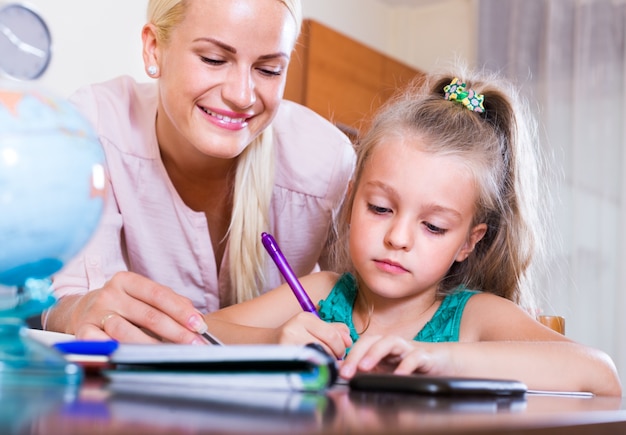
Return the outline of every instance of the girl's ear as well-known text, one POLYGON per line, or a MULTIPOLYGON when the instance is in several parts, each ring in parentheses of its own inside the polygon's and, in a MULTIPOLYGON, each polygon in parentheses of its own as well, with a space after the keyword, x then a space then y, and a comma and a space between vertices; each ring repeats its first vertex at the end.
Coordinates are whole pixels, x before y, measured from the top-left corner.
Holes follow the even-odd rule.
POLYGON ((464 261, 474 249, 475 245, 483 238, 487 230, 487 223, 481 223, 476 225, 471 229, 468 237, 465 243, 459 251, 455 260, 458 262, 464 261))
MULTIPOLYGON (((353 191, 354 185, 354 181, 351 179, 348 184, 347 190, 345 196, 345 198, 351 198, 353 191)), ((347 222, 345 224, 350 225, 352 210, 352 205, 350 205, 350 207, 346 214, 345 214, 347 222)))

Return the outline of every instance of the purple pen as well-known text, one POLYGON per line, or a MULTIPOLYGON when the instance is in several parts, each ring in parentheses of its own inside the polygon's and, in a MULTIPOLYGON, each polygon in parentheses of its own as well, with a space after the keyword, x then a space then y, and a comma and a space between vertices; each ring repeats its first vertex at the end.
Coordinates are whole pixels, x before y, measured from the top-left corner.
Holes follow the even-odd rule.
POLYGON ((261 236, 261 239, 264 246, 295 295, 303 310, 309 312, 313 313, 319 317, 319 315, 314 305, 284 256, 273 236, 267 233, 263 232, 261 236))

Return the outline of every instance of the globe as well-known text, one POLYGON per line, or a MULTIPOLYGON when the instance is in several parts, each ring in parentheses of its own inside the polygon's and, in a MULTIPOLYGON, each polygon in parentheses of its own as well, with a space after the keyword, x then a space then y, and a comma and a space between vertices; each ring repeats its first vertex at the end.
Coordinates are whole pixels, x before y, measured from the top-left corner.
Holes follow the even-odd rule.
POLYGON ((50 290, 50 277, 64 267, 87 243, 98 226, 103 207, 105 190, 104 155, 98 139, 87 120, 66 100, 29 84, 0 81, 0 380, 2 385, 17 383, 23 384, 76 383, 81 379, 80 370, 60 357, 56 359, 50 348, 45 349, 23 338, 24 318, 40 313, 55 302, 50 290))
POLYGON ((67 100, 35 88, 12 84, 3 86, 0 82, 0 285, 22 286, 30 279, 46 278, 61 269, 87 242, 98 224, 103 205, 104 193, 104 158, 101 146, 89 123, 67 100))

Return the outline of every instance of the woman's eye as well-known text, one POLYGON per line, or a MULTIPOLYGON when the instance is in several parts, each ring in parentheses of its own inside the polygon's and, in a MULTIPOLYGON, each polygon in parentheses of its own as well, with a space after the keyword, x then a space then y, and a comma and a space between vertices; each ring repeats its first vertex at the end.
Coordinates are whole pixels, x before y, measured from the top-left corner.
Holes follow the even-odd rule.
POLYGON ((376 214, 383 214, 391 212, 391 209, 374 205, 375 204, 368 204, 368 210, 376 214))
POLYGON ((202 61, 205 63, 212 65, 221 65, 225 63, 225 61, 221 60, 204 57, 201 57, 202 61))
POLYGON ((272 69, 262 68, 257 69, 263 74, 270 76, 278 76, 282 75, 283 71, 282 69, 274 70, 272 69))
POLYGON ((434 234, 442 235, 446 233, 447 230, 436 226, 427 222, 423 224, 426 226, 427 230, 434 234))

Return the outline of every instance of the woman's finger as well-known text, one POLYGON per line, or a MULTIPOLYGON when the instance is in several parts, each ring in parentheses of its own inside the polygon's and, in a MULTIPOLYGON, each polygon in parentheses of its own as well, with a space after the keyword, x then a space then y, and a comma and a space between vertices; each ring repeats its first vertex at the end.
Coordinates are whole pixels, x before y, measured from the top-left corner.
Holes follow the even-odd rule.
POLYGON ((165 313, 182 325, 188 326, 189 318, 193 315, 198 313, 189 299, 177 293, 171 288, 159 284, 140 275, 128 273, 117 283, 127 294, 134 298, 142 301, 161 312, 165 313))
POLYGON ((121 342, 134 343, 158 343, 160 340, 148 333, 147 333, 122 316, 116 313, 109 313, 103 317, 102 322, 101 320, 102 329, 107 335, 121 342))
POLYGON ((98 326, 114 339, 129 342, 154 342, 156 338, 175 343, 204 343, 197 333, 206 330, 206 326, 201 315, 193 306, 189 300, 177 294, 172 290, 134 273, 125 272, 116 274, 103 288, 99 290, 98 299, 90 304, 90 311, 92 315, 89 322, 98 326), (104 317, 111 314, 115 315, 109 319, 104 317), (181 320, 172 315, 183 316, 181 320), (106 320, 103 326, 102 318, 106 320), (164 311, 163 307, 170 307, 164 311))
POLYGON ((93 341, 101 340, 103 341, 113 339, 106 332, 99 328, 91 324, 85 323, 78 328, 75 334, 75 338, 79 340, 95 340, 93 341))

